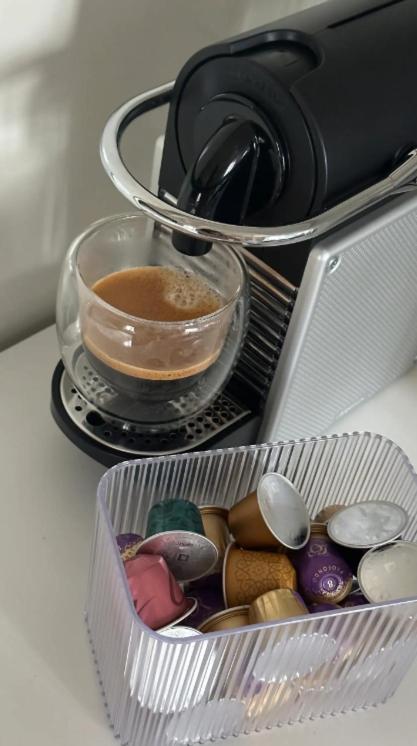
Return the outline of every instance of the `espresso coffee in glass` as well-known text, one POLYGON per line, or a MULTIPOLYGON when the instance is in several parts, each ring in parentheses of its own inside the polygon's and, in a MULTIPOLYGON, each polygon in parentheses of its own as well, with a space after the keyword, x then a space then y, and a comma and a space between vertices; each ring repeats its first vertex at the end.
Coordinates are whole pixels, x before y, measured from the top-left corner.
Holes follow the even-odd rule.
POLYGON ((175 399, 193 389, 201 376, 218 360, 228 333, 236 302, 242 290, 243 278, 242 264, 234 252, 226 247, 220 256, 187 257, 178 253, 169 241, 163 240, 154 232, 144 232, 144 221, 134 216, 115 217, 110 227, 106 223, 89 235, 79 247, 76 261, 80 311, 81 336, 85 353, 90 363, 100 376, 117 390, 137 400, 142 399, 148 403, 175 399))

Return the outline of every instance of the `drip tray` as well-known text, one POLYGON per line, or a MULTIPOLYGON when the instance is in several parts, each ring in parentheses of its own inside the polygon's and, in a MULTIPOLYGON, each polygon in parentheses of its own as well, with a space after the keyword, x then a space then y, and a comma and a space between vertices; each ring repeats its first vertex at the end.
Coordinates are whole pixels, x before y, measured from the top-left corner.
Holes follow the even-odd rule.
POLYGON ((96 443, 114 452, 120 451, 120 460, 129 457, 175 454, 185 451, 197 449, 206 442, 217 436, 225 430, 251 415, 251 411, 226 393, 221 394, 204 410, 197 415, 188 419, 177 428, 161 431, 153 431, 133 422, 109 416, 92 406, 78 391, 60 362, 55 372, 53 384, 53 413, 56 420, 62 419, 62 411, 57 418, 57 410, 62 406, 67 416, 76 427, 79 432, 83 433, 96 443), (55 401, 58 391, 60 402, 55 401))

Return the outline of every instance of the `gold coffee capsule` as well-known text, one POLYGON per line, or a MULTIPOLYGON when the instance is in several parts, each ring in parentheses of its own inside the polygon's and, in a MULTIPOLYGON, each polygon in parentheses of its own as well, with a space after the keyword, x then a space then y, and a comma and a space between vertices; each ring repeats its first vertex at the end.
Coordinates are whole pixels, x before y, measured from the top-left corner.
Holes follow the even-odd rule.
POLYGON ((310 531, 310 538, 314 535, 320 535, 327 536, 327 523, 325 522, 315 520, 311 522, 310 531))
POLYGON ((215 505, 204 505, 199 508, 202 519, 205 535, 209 539, 215 544, 218 550, 219 559, 211 573, 221 572, 224 558, 225 552, 230 540, 229 530, 227 521, 229 510, 215 505))
POLYGON ((233 506, 229 512, 228 522, 230 530, 237 542, 241 545, 249 548, 276 547, 278 544, 277 540, 268 527, 262 517, 258 504, 257 495, 255 490, 233 506))
POLYGON ((249 605, 242 605, 242 606, 226 609, 211 616, 200 625, 199 631, 205 633, 241 627, 249 625, 248 616, 249 605))
POLYGON ((270 591, 265 593, 253 601, 249 609, 248 615, 250 624, 283 619, 308 614, 309 612, 304 602, 299 594, 295 591, 286 588, 270 591))
POLYGON ((333 504, 324 507, 314 518, 314 522, 327 524, 331 517, 338 512, 347 506, 340 504, 333 504))
POLYGON ((293 484, 281 474, 271 472, 263 475, 259 482, 256 491, 249 494, 230 509, 228 520, 230 530, 238 544, 246 549, 277 548, 301 549, 307 542, 310 534, 310 520, 304 501, 293 484))
POLYGON ((286 555, 274 552, 254 551, 246 550, 236 546, 236 544, 230 544, 227 549, 223 566, 223 590, 225 606, 232 607, 250 603, 267 591, 283 588, 296 589, 297 583, 295 569, 286 555))

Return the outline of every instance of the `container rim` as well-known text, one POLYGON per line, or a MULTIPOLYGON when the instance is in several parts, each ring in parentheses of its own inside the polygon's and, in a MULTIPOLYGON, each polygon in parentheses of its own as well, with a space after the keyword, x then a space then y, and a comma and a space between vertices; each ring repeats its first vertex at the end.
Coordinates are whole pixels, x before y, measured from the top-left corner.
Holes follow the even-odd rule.
POLYGON ((102 484, 117 471, 122 470, 128 465, 133 466, 146 462, 151 462, 158 463, 172 460, 181 461, 186 460, 192 457, 207 458, 214 454, 241 453, 254 451, 266 450, 272 446, 282 446, 336 440, 353 436, 365 436, 371 438, 377 438, 391 446, 399 453, 405 465, 412 474, 417 478, 417 473, 410 460, 401 447, 391 439, 381 434, 372 431, 364 430, 346 432, 315 436, 293 440, 271 441, 258 444, 245 445, 234 447, 220 448, 201 451, 190 451, 185 453, 144 457, 145 458, 127 459, 114 465, 105 471, 98 482, 97 493, 97 497, 102 484))

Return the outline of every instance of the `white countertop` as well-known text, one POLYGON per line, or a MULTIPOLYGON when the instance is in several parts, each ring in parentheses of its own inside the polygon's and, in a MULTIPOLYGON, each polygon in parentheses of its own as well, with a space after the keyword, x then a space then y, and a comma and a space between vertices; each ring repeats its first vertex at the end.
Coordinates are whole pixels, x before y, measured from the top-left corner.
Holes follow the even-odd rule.
MULTIPOLYGON (((104 468, 76 449, 57 428, 49 412, 50 380, 58 355, 54 329, 49 328, 0 354, 0 394, 1 410, 0 445, 1 470, 0 571, 0 744, 12 746, 113 746, 116 742, 107 721, 97 682, 83 618, 87 572, 94 515, 96 484, 104 468)), ((224 741, 231 746, 271 746, 282 740, 287 745, 352 746, 353 742, 382 746, 414 743, 416 730, 415 695, 417 688, 417 665, 413 666, 396 695, 386 704, 375 709, 273 730, 262 734, 224 741)), ((339 422, 332 432, 368 429, 388 436, 398 443, 417 467, 417 369, 339 422)))

